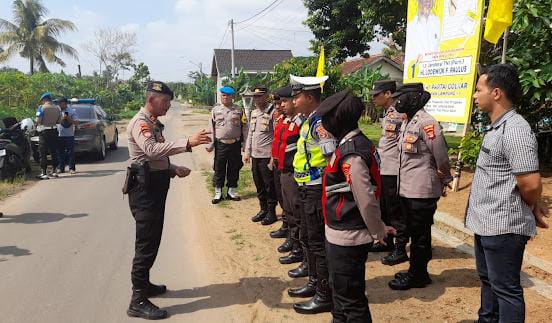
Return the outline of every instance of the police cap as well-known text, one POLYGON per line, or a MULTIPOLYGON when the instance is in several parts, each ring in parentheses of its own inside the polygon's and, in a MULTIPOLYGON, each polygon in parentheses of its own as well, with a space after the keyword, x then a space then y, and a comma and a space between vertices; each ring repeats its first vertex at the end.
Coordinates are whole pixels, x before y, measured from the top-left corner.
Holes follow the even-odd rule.
POLYGON ((312 77, 301 77, 293 75, 290 75, 290 82, 293 87, 293 96, 297 95, 304 91, 315 90, 321 88, 321 83, 324 83, 329 78, 328 76, 312 77))
POLYGON ((52 98, 52 97, 51 93, 47 92, 46 92, 42 94, 40 98, 40 101, 47 99, 51 100, 52 98))
POLYGON ((394 93, 396 90, 396 81, 386 80, 375 81, 372 90, 368 93, 373 96, 386 91, 391 91, 389 92, 394 93))
POLYGON ((159 81, 153 81, 149 83, 148 83, 146 91, 148 92, 152 92, 157 93, 169 95, 171 98, 171 100, 174 99, 174 94, 172 90, 164 83, 159 81))
POLYGON ((279 96, 281 98, 291 98, 293 97, 292 92, 292 86, 287 86, 278 89, 275 94, 279 96))
POLYGON ((229 86, 225 86, 219 89, 222 94, 233 95, 236 93, 236 92, 234 88, 229 86))
POLYGON ((267 87, 264 85, 258 85, 253 88, 253 92, 252 90, 254 96, 258 96, 266 94, 268 91, 267 87))
POLYGON ((316 110, 315 114, 321 117, 331 112, 332 110, 337 109, 337 114, 356 114, 365 109, 362 101, 357 97, 352 94, 349 90, 344 90, 331 96, 324 100, 316 110))
POLYGON ((398 89, 392 96, 394 98, 398 97, 403 94, 405 93, 412 92, 418 92, 422 93, 425 92, 430 93, 426 91, 425 91, 423 83, 407 83, 409 84, 405 84, 398 89))

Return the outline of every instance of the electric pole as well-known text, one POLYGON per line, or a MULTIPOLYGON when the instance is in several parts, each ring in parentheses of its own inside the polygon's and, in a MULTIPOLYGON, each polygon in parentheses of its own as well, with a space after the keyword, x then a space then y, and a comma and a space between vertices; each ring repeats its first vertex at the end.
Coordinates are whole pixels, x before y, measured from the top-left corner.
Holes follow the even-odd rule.
POLYGON ((235 66, 234 47, 234 23, 233 19, 230 20, 231 34, 231 76, 233 80, 235 77, 235 66))

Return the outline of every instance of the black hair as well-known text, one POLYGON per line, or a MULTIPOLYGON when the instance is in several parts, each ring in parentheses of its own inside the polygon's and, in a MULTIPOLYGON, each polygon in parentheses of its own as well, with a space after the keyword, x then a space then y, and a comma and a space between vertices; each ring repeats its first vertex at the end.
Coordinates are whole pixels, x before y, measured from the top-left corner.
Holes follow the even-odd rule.
POLYGON ((305 90, 301 92, 305 94, 303 95, 308 95, 313 97, 316 101, 320 102, 322 96, 320 87, 316 89, 310 90, 305 90))
POLYGON ((487 75, 487 81, 488 87, 492 89, 497 88, 503 91, 508 99, 514 104, 518 103, 522 96, 522 90, 521 85, 519 79, 519 75, 515 67, 509 64, 497 64, 486 67, 482 70, 481 75, 487 75))

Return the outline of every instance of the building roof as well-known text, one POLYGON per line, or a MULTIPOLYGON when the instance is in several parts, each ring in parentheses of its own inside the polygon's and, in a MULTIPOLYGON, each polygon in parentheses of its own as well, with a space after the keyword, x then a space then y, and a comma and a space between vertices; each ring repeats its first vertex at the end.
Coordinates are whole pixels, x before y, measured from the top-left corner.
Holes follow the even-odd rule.
POLYGON ((341 69, 342 74, 345 75, 353 73, 361 69, 364 65, 372 66, 380 62, 385 62, 395 67, 402 72, 403 70, 402 65, 403 65, 401 56, 393 59, 388 58, 380 54, 381 55, 374 55, 367 58, 360 58, 344 62, 341 69))
MULTIPOLYGON (((266 50, 244 49, 236 49, 234 54, 236 71, 243 69, 244 71, 267 72, 272 71, 275 65, 293 57, 291 50, 266 50)), ((214 54, 213 58, 211 76, 226 75, 231 73, 231 49, 214 49, 214 54)))

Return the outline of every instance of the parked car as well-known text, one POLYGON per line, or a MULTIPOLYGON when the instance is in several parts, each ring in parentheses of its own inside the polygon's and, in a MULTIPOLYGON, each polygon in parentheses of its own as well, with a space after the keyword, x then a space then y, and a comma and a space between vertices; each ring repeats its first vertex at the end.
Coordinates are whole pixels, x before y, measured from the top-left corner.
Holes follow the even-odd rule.
MULTIPOLYGON (((68 109, 74 109, 78 116, 79 120, 79 124, 76 128, 75 133, 75 153, 85 153, 92 154, 96 159, 101 160, 105 159, 108 148, 116 151, 118 143, 118 130, 115 123, 115 118, 109 115, 97 104, 95 99, 71 99, 68 105, 68 109)), ((33 148, 33 155, 36 161, 38 154, 38 135, 31 137, 33 148)))

